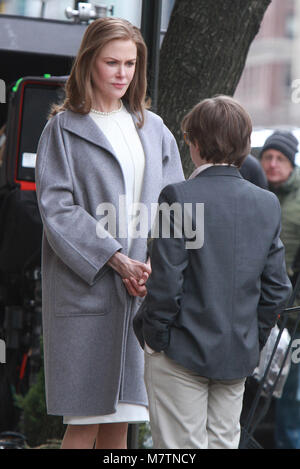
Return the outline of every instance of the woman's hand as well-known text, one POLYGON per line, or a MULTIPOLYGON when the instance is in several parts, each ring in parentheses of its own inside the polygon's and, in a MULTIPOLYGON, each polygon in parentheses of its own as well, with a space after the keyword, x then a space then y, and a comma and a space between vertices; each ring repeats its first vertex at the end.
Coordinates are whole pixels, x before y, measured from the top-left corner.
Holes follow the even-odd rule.
POLYGON ((117 271, 122 278, 127 289, 129 294, 136 296, 145 296, 147 291, 144 285, 148 279, 151 272, 150 261, 149 259, 147 263, 143 263, 130 258, 127 256, 119 252, 117 252, 109 259, 108 263, 113 269, 117 271))
POLYGON ((113 269, 117 271, 122 278, 125 285, 129 294, 133 296, 138 296, 143 297, 147 294, 147 290, 145 286, 151 272, 150 258, 146 263, 140 262, 132 259, 125 255, 117 251, 110 259, 108 263, 113 269))
POLYGON ((132 277, 129 279, 123 279, 123 282, 128 292, 131 296, 134 296, 145 297, 147 293, 147 289, 145 285, 139 285, 139 283, 132 277))
MULTIPOLYGON (((148 278, 145 280, 146 279, 140 279, 139 283, 135 278, 131 277, 128 279, 123 279, 123 281, 127 289, 128 293, 132 296, 134 296, 145 297, 147 293, 147 289, 145 285, 148 278)), ((151 274, 151 266, 150 257, 147 261, 146 266, 147 264, 150 269, 150 273, 148 276, 151 274)))

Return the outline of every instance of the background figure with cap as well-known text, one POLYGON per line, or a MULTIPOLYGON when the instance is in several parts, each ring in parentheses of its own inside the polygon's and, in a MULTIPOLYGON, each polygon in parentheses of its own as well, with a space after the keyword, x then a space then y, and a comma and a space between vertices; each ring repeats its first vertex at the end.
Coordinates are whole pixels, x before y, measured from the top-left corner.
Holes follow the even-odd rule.
MULTIPOLYGON (((282 226, 281 239, 285 247, 285 255, 287 271, 292 282, 294 284, 299 270, 300 248, 300 168, 295 165, 295 156, 298 151, 298 141, 290 131, 275 131, 265 142, 260 154, 261 164, 265 172, 269 185, 269 189, 276 194, 280 202, 282 213, 282 226)), ((275 436, 275 441, 277 448, 286 449, 300 449, 300 365, 292 363, 289 375, 285 385, 282 397, 276 401, 275 436)), ((293 317, 287 327, 292 328, 293 317)), ((295 338, 300 338, 300 330, 298 330, 295 338)), ((300 304, 298 297, 296 304, 300 304)))

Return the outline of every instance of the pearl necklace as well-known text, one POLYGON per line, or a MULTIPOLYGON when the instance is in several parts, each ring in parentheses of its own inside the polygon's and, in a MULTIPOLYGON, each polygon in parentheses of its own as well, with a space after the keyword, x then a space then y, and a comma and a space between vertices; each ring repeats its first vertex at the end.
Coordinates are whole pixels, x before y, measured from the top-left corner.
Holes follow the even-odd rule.
POLYGON ((117 113, 121 111, 123 107, 123 103, 121 100, 120 104, 121 103, 119 108, 115 110, 109 112, 105 112, 97 110, 93 108, 91 108, 91 112, 92 112, 101 116, 108 116, 112 114, 117 113))

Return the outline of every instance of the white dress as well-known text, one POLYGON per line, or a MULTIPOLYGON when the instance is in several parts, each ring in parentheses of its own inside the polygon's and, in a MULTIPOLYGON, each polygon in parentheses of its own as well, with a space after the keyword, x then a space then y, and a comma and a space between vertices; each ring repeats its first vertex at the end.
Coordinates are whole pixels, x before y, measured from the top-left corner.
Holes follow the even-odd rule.
MULTIPOLYGON (((129 253, 132 239, 130 234, 131 216, 131 208, 135 202, 139 202, 142 188, 145 164, 145 157, 142 145, 137 132, 132 118, 130 114, 122 104, 120 109, 111 113, 100 113, 91 111, 90 116, 95 122, 106 136, 115 152, 123 171, 126 187, 126 196, 128 224, 129 228, 128 233, 128 251, 129 253)), ((63 420, 64 424, 96 424, 101 423, 124 422, 135 423, 149 421, 149 415, 147 407, 141 405, 125 403, 118 403, 116 412, 112 414, 93 416, 64 416, 63 420)))

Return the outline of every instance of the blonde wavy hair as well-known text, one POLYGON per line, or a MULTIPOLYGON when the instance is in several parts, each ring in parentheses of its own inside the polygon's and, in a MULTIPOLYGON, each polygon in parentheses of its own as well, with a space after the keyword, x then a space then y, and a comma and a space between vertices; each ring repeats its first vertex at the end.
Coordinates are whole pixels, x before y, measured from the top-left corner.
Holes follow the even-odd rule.
POLYGON ((109 18, 101 18, 92 22, 87 28, 84 35, 77 55, 74 62, 68 79, 65 86, 65 99, 62 104, 53 106, 50 113, 50 117, 61 111, 68 109, 74 112, 84 114, 89 113, 92 106, 92 98, 93 94, 92 81, 92 71, 97 57, 103 47, 109 42, 116 39, 123 40, 130 40, 134 42, 137 48, 137 54, 136 67, 133 79, 123 98, 127 104, 131 112, 136 115, 138 122, 138 126, 142 127, 144 123, 144 110, 150 107, 150 100, 146 99, 147 85, 147 48, 139 29, 126 20, 118 18, 107 17, 109 18))

